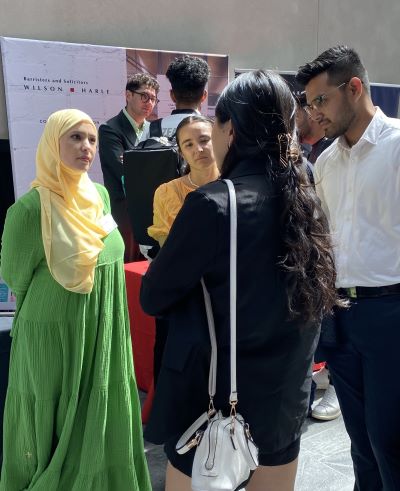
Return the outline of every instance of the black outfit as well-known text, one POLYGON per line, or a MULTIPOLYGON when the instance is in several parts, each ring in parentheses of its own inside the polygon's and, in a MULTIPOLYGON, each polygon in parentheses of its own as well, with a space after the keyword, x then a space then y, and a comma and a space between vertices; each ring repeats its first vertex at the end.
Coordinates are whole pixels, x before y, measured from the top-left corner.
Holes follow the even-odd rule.
MULTIPOLYGON (((254 440, 260 448, 260 465, 280 465, 294 460, 298 454, 302 424, 307 412, 311 375, 311 365, 318 334, 318 326, 314 324, 306 325, 287 321, 287 297, 285 285, 286 276, 277 265, 283 250, 280 221, 282 206, 281 193, 266 176, 265 161, 240 161, 227 177, 233 181, 237 193, 238 217, 237 326, 237 370, 239 401, 238 410, 249 424, 254 440)), ((165 243, 142 281, 141 300, 144 310, 150 314, 168 317, 169 330, 150 419, 145 431, 145 438, 157 444, 166 443, 167 456, 175 467, 190 476, 194 450, 182 457, 174 451, 174 444, 181 435, 208 406, 208 375, 210 356, 210 344, 203 297, 199 281, 203 277, 210 293, 215 319, 218 349, 217 391, 215 402, 217 408, 228 410, 229 387, 229 213, 227 188, 224 183, 218 181, 206 185, 188 195, 165 243)))
MULTIPOLYGON (((190 109, 176 109, 171 112, 171 115, 166 117, 157 119, 151 123, 149 128, 150 136, 165 136, 171 139, 175 139, 176 129, 179 123, 185 118, 191 115, 199 114, 196 110, 190 109)), ((156 331, 154 349, 153 376, 154 380, 154 385, 155 387, 158 381, 158 377, 161 367, 161 363, 168 333, 168 320, 166 319, 156 318, 156 331)), ((154 247, 148 251, 148 255, 153 258, 155 257, 159 250, 159 247, 154 247)), ((181 173, 182 168, 178 169, 181 173)))
POLYGON ((129 262, 137 260, 141 257, 138 247, 134 239, 130 220, 128 215, 126 199, 122 184, 123 169, 122 168, 122 160, 123 152, 132 148, 137 144, 137 136, 130 122, 121 110, 119 114, 106 122, 99 127, 99 154, 104 181, 104 184, 110 194, 111 212, 116 223, 117 223, 125 244, 125 251, 124 262, 129 262))
POLYGON ((324 137, 318 141, 312 145, 311 144, 311 149, 307 157, 306 157, 308 161, 313 165, 316 161, 318 157, 326 148, 330 146, 333 141, 334 140, 330 139, 324 137))
POLYGON ((356 481, 354 491, 400 491, 400 421, 398 409, 400 402, 400 389, 387 374, 396 374, 398 370, 398 357, 400 342, 400 294, 394 294, 375 298, 359 298, 351 301, 351 308, 337 310, 331 321, 331 325, 326 327, 323 338, 324 350, 337 393, 347 431, 351 439, 351 449, 356 481))
MULTIPOLYGON (((306 160, 307 171, 310 181, 313 185, 315 184, 313 174, 312 168, 316 161, 318 157, 324 150, 330 146, 334 139, 328 139, 325 136, 312 145, 306 144, 301 144, 303 155, 306 160)), ((326 356, 324 355, 324 351, 321 342, 319 342, 316 350, 314 358, 316 363, 321 363, 319 362, 325 361, 326 356)), ((314 402, 317 385, 313 380, 312 382, 311 391, 309 405, 309 416, 311 416, 312 410, 312 405, 314 402)), ((322 325, 322 330, 325 323, 330 322, 329 318, 323 320, 322 325)), ((330 379, 330 384, 333 385, 331 377, 330 379)), ((328 366, 325 367, 328 369, 328 366)))
POLYGON ((5 331, 0 331, 0 468, 2 463, 3 449, 3 416, 6 397, 8 382, 9 364, 10 360, 11 344, 12 339, 10 335, 10 331, 9 330, 5 331))

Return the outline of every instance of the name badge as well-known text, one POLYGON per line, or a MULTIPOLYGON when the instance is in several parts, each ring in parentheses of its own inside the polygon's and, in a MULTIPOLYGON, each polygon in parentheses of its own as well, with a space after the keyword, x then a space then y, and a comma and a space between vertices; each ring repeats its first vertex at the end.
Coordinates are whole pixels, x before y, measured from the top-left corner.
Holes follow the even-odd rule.
POLYGON ((100 221, 100 225, 107 233, 108 234, 118 227, 117 223, 115 221, 110 213, 106 214, 108 215, 104 215, 100 221))

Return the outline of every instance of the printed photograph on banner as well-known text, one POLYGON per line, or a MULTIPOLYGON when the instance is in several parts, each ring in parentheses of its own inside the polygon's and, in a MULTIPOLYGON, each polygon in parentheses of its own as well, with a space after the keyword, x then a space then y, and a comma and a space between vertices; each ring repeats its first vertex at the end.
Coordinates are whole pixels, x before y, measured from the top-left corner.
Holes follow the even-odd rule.
POLYGON ((204 59, 209 64, 211 71, 211 75, 207 86, 208 96, 202 105, 201 112, 205 115, 214 116, 216 102, 221 92, 228 82, 228 56, 224 55, 178 52, 132 49, 127 49, 126 53, 127 75, 130 76, 136 73, 148 73, 158 80, 160 87, 158 97, 160 101, 155 107, 150 119, 155 119, 169 115, 175 107, 170 97, 169 92, 171 88, 170 84, 165 74, 170 63, 176 58, 185 54, 194 55, 204 59))
MULTIPOLYGON (((154 119, 170 114, 174 107, 169 95, 170 85, 165 75, 169 62, 186 53, 101 46, 21 39, 1 37, 1 47, 14 187, 16 199, 28 191, 35 174, 35 157, 37 145, 48 117, 54 111, 66 108, 77 108, 89 114, 97 126, 114 116, 125 106, 125 88, 128 75, 140 72, 146 72, 158 79, 161 87, 159 96, 160 102, 149 119, 154 119)), ((211 67, 211 76, 208 85, 208 97, 202 107, 202 114, 213 116, 217 98, 228 82, 228 55, 194 54, 206 60, 211 67)), ((102 183, 103 179, 98 154, 89 172, 94 181, 102 183)))

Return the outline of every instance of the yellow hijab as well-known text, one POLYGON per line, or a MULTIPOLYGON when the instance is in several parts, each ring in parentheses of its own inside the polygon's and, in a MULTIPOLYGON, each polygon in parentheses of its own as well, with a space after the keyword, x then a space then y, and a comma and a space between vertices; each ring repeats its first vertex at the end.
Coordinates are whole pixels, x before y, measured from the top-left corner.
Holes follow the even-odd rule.
POLYGON ((78 123, 85 122, 92 124, 96 135, 97 131, 92 119, 86 114, 74 108, 55 112, 48 119, 38 145, 36 156, 36 178, 31 185, 39 191, 41 206, 41 229, 46 259, 51 274, 57 282, 70 291, 78 293, 90 293, 93 286, 95 268, 98 256, 104 245, 101 239, 108 234, 101 226, 100 222, 103 216, 103 202, 95 186, 86 172, 76 171, 63 164, 61 160, 59 140, 65 133, 78 123))

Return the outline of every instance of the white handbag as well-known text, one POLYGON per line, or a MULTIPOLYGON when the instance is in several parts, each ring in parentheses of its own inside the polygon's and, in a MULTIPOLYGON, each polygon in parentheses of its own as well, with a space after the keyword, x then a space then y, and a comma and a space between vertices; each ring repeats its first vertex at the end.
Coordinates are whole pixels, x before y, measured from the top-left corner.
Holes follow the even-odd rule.
POLYGON ((251 437, 249 429, 242 416, 236 412, 238 397, 236 379, 236 275, 237 253, 237 211, 235 190, 233 184, 230 180, 224 180, 228 187, 230 210, 230 364, 231 390, 229 401, 231 407, 230 416, 223 416, 221 412, 215 410, 213 402, 216 390, 217 348, 214 321, 210 297, 203 280, 201 280, 205 301, 211 344, 211 358, 209 376, 209 392, 210 400, 209 411, 200 416, 182 436, 176 444, 176 451, 181 455, 196 446, 192 472, 192 491, 233 491, 241 488, 250 477, 250 472, 256 469, 258 465, 258 449, 251 437))

